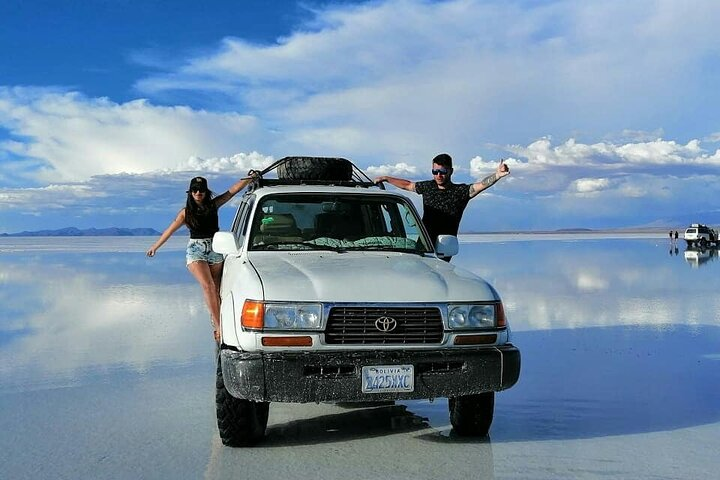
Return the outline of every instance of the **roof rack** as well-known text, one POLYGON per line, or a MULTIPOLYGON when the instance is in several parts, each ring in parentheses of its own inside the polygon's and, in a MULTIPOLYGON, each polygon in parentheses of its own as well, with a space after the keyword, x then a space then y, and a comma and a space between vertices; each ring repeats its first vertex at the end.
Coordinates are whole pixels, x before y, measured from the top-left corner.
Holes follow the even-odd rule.
POLYGON ((279 179, 269 178, 271 179, 260 178, 256 183, 258 187, 264 186, 287 185, 315 185, 338 186, 361 187, 378 187, 382 188, 382 186, 371 181, 361 181, 351 180, 347 181, 337 180, 319 180, 287 179, 279 179))
POLYGON ((361 187, 365 188, 374 187, 385 188, 382 183, 376 184, 369 176, 350 161, 344 158, 333 157, 288 156, 280 159, 258 173, 258 177, 249 187, 248 192, 264 186, 285 185, 317 185, 361 187), (266 174, 274 171, 279 178, 264 178, 266 174))

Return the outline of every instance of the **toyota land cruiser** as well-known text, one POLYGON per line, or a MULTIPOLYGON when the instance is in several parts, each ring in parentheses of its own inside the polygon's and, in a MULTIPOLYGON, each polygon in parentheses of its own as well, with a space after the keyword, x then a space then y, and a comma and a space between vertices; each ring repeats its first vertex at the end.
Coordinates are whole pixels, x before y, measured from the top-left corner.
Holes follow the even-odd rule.
POLYGON ((216 400, 219 433, 224 444, 234 446, 254 445, 265 435, 270 402, 374 402, 414 399, 448 398, 451 425, 458 435, 487 436, 494 413, 494 392, 512 387, 519 379, 520 352, 510 341, 510 332, 500 296, 490 284, 475 275, 439 258, 458 253, 457 237, 441 235, 433 245, 412 203, 402 194, 386 191, 344 158, 286 157, 265 170, 242 198, 230 231, 216 233, 212 248, 226 256, 221 291, 221 317, 222 337, 218 358, 216 400), (279 178, 267 178, 273 169, 279 178))

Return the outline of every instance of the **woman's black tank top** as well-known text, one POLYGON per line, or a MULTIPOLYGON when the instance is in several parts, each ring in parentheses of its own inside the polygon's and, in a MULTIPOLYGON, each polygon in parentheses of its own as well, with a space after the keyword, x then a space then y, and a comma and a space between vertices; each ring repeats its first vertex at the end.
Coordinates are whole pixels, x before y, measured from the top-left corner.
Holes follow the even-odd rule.
POLYGON ((214 234, 219 231, 219 225, 218 210, 213 203, 211 207, 203 212, 198 212, 196 219, 198 224, 194 227, 187 225, 190 232, 190 238, 195 239, 212 238, 214 234))

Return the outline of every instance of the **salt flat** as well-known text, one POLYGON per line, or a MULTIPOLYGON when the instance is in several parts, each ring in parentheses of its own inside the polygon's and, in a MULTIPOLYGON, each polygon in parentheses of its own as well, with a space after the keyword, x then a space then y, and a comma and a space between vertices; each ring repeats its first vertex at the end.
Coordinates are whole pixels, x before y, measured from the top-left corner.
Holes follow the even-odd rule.
POLYGON ((524 354, 519 385, 497 395, 495 419, 489 439, 460 439, 450 430, 445 399, 356 408, 339 405, 272 404, 267 439, 254 449, 231 449, 219 444, 214 417, 214 350, 201 296, 183 265, 181 242, 151 261, 144 257, 143 242, 135 239, 43 246, 41 241, 32 250, 6 244, 0 250, 0 432, 0 478, 187 478, 428 479, 432 478, 561 479, 593 478, 672 479, 714 478, 720 466, 720 392, 720 310, 715 293, 718 288, 717 262, 694 263, 661 238, 608 238, 572 239, 566 236, 559 240, 471 241, 461 238, 461 254, 452 261, 489 279, 501 293, 514 329, 514 340, 524 354))

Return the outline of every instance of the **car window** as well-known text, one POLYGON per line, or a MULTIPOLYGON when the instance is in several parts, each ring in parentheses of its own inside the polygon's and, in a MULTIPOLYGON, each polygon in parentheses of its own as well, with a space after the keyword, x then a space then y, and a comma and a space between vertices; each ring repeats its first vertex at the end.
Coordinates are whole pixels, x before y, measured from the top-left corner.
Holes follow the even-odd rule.
POLYGON ((388 195, 315 194, 280 194, 263 197, 262 202, 256 210, 250 231, 250 249, 312 249, 317 248, 368 249, 380 249, 410 251, 417 253, 427 253, 432 251, 420 227, 420 220, 409 202, 400 197, 388 195))
POLYGON ((245 234, 247 230, 249 215, 255 200, 255 196, 249 196, 241 202, 232 225, 232 230, 236 237, 245 234))

